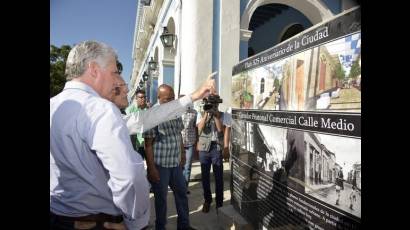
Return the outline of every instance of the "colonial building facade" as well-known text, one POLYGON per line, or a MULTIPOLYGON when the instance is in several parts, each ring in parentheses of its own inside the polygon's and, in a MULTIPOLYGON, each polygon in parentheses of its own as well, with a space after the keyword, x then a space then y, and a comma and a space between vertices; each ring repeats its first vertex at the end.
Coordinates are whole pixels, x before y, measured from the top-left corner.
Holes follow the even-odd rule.
MULTIPOLYGON (((132 96, 138 87, 146 90, 151 103, 156 103, 156 90, 159 85, 165 83, 173 86, 176 94, 188 94, 198 87, 208 74, 217 71, 217 91, 224 100, 220 108, 224 110, 230 106, 231 100, 231 87, 232 67, 243 60, 282 42, 287 39, 316 24, 327 20, 340 13, 357 5, 357 1, 351 0, 303 0, 299 1, 287 0, 139 0, 135 28, 133 50, 133 69, 130 83, 132 87, 128 96, 132 96), (165 34, 170 34, 174 35, 170 46, 166 46, 160 37, 165 34)), ((335 85, 337 83, 328 81, 324 73, 322 85, 315 86, 319 88, 300 96, 297 100, 303 101, 315 95, 335 85)), ((272 93, 273 83, 266 79, 259 79, 259 91, 272 93)), ((311 54, 318 58, 312 61, 323 61, 323 68, 332 64, 332 57, 321 51, 321 56, 311 54)), ((305 63, 293 63, 292 68, 297 72, 305 63)), ((259 101, 264 98, 254 98, 259 101)))

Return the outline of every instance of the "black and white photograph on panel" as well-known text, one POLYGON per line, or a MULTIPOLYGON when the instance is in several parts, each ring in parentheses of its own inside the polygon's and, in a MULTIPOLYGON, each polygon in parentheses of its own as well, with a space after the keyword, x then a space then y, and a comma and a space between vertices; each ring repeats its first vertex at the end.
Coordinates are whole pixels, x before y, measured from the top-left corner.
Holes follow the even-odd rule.
POLYGON ((350 138, 306 132, 304 140, 306 147, 306 163, 305 173, 307 181, 305 188, 307 194, 323 201, 336 208, 341 209, 358 217, 361 217, 361 139, 350 138))

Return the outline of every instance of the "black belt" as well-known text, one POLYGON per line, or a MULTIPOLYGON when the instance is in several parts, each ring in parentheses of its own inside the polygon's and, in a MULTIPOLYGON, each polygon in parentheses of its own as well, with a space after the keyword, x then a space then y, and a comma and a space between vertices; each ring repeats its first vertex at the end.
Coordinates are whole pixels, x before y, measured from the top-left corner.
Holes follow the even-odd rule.
POLYGON ((63 216, 55 214, 51 212, 50 211, 50 216, 55 218, 56 220, 67 221, 85 221, 102 222, 106 222, 119 223, 123 221, 123 217, 121 216, 115 216, 103 213, 86 215, 87 216, 75 217, 63 216))

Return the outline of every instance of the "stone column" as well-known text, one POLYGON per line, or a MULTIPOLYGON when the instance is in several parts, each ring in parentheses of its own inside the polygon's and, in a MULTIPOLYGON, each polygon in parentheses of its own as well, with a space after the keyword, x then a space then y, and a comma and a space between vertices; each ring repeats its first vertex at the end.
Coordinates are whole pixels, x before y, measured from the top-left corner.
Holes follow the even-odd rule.
POLYGON ((222 111, 226 111, 227 108, 231 106, 231 93, 232 71, 233 66, 239 62, 239 53, 240 31, 240 1, 236 0, 221 0, 221 15, 220 36, 221 34, 219 51, 220 55, 219 62, 220 62, 219 73, 220 80, 219 89, 220 95, 223 101, 219 108, 222 111))
POLYGON ((184 0, 182 2, 181 35, 179 40, 179 44, 181 47, 181 94, 188 94, 192 92, 204 81, 207 75, 211 73, 212 67, 212 14, 213 10, 212 1, 184 0))

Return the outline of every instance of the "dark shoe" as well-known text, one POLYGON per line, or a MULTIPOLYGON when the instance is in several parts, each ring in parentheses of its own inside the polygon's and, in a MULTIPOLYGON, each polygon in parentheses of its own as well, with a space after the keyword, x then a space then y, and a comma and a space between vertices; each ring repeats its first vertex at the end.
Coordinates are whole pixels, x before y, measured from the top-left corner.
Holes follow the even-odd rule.
POLYGON ((202 212, 207 213, 210 211, 210 204, 205 202, 203 205, 202 212))
POLYGON ((188 196, 190 193, 190 191, 188 189, 187 192, 188 196))

